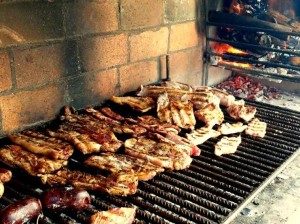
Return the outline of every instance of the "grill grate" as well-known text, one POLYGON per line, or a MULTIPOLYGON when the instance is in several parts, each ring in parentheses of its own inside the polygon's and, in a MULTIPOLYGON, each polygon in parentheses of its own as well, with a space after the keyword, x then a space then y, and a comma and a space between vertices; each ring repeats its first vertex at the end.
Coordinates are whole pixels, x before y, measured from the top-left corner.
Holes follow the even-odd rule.
MULTIPOLYGON (((246 102, 257 107, 257 117, 268 124, 266 138, 258 139, 242 134, 242 142, 235 154, 217 157, 213 153, 213 147, 217 140, 210 140, 200 146, 202 152, 199 157, 194 157, 192 165, 186 170, 161 173, 152 180, 145 182, 139 182, 139 188, 136 194, 128 197, 118 197, 91 191, 92 199, 92 204, 89 208, 75 214, 67 212, 54 215, 46 211, 43 218, 38 221, 45 224, 62 223, 88 223, 90 215, 99 210, 105 210, 117 206, 138 206, 135 224, 146 223, 160 223, 164 224, 175 223, 189 224, 194 223, 223 223, 234 217, 237 211, 242 208, 246 201, 252 196, 258 193, 275 174, 299 151, 300 141, 299 137, 300 127, 300 113, 294 111, 256 102, 246 102)), ((46 187, 41 184, 39 180, 29 176, 18 170, 14 170, 14 179, 6 184, 5 195, 0 201, 0 209, 27 195, 38 196, 46 187)), ((69 163, 79 163, 74 158, 69 163)), ((229 117, 224 116, 227 121, 232 121, 229 117)))

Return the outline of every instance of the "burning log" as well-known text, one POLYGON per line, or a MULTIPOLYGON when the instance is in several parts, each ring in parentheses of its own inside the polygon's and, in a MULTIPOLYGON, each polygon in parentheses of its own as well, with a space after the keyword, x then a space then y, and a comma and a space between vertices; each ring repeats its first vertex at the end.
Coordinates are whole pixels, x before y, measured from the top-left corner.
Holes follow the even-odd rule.
POLYGON ((208 17, 210 22, 212 22, 230 25, 235 25, 239 26, 250 27, 266 29, 277 31, 278 32, 274 32, 264 31, 269 33, 273 36, 286 41, 288 39, 288 35, 284 33, 276 33, 279 32, 292 32, 293 30, 291 27, 269 22, 254 18, 245 16, 242 16, 235 14, 223 12, 214 11, 210 11, 208 17))
POLYGON ((300 32, 300 22, 289 18, 277 11, 271 10, 269 9, 267 12, 268 15, 276 19, 276 20, 279 24, 287 26, 292 28, 293 32, 300 32))

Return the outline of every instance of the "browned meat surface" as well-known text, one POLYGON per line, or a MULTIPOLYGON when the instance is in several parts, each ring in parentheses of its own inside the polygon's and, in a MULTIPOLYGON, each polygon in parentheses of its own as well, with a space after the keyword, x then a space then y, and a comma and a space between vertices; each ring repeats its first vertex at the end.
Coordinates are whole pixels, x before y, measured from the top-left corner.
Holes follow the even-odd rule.
POLYGON ((241 142, 241 137, 240 135, 237 137, 228 137, 226 136, 222 137, 222 139, 215 144, 215 149, 214 154, 218 156, 220 156, 224 154, 228 154, 235 153, 237 149, 237 148, 241 142))
POLYGON ((149 162, 143 159, 141 159, 127 155, 116 154, 112 153, 104 153, 96 156, 92 156, 85 160, 85 164, 95 167, 102 170, 106 170, 111 172, 113 173, 117 173, 121 171, 128 171, 133 170, 135 174, 138 178, 140 180, 144 180, 144 181, 152 179, 156 174, 164 171, 165 170, 161 167, 156 166, 149 162))
POLYGON ((234 105, 229 106, 227 109, 228 114, 234 119, 236 120, 240 120, 241 119, 247 122, 248 122, 254 117, 256 113, 256 109, 254 106, 250 106, 238 105, 232 104, 234 105))
POLYGON ((216 131, 210 128, 205 127, 201 127, 201 128, 194 130, 189 133, 186 134, 187 139, 188 139, 195 145, 199 145, 203 143, 209 139, 211 138, 215 138, 219 136, 220 134, 220 132, 218 131, 216 131))
MULTIPOLYGON (((108 117, 107 117, 100 112, 92 108, 87 108, 86 111, 94 116, 100 120, 98 121, 102 124, 106 126, 106 129, 109 129, 115 133, 120 134, 128 134, 134 137, 137 136, 144 134, 147 132, 147 128, 146 130, 145 128, 135 124, 121 123, 119 122, 121 121, 114 120, 108 117), (114 121, 109 121, 112 120, 114 121)), ((114 116, 121 116, 115 113, 114 113, 114 116)), ((107 108, 106 111, 108 111, 107 108)))
POLYGON ((42 156, 29 152, 21 147, 16 145, 10 145, 5 148, 0 149, 0 160, 4 163, 12 167, 18 167, 23 169, 28 173, 31 175, 36 176, 40 174, 45 174, 50 173, 59 169, 62 167, 67 165, 67 160, 53 160, 49 159, 46 157, 42 156))
POLYGON ((119 208, 113 208, 106 211, 104 211, 98 212, 91 216, 90 223, 93 224, 130 224, 134 222, 136 211, 137 209, 134 207, 130 208, 123 207, 119 208))
POLYGON ((134 97, 130 96, 118 97, 114 96, 110 98, 110 100, 118 104, 123 105, 127 105, 134 109, 135 110, 141 112, 146 112, 154 108, 155 106, 155 101, 150 97, 134 97))
POLYGON ((174 144, 163 142, 157 142, 153 140, 146 137, 140 137, 138 138, 133 138, 125 140, 125 150, 126 154, 149 161, 155 165, 169 169, 181 170, 182 169, 188 168, 192 161, 191 157, 181 150, 174 144))
POLYGON ((159 119, 163 122, 172 123, 176 125, 181 128, 190 129, 194 129, 194 127, 196 123, 196 121, 193 110, 193 106, 191 102, 187 101, 179 100, 170 100, 167 93, 164 93, 158 97, 157 104, 157 114, 159 119))
POLYGON ((108 177, 86 173, 79 171, 74 171, 67 169, 63 169, 51 174, 46 174, 41 176, 42 183, 47 184, 51 186, 68 185, 69 184, 76 187, 88 190, 92 190, 104 192, 114 195, 118 195, 123 196, 130 195, 136 193, 138 183, 138 179, 133 172, 121 172, 113 174, 108 177))
POLYGON ((62 139, 74 145, 75 147, 76 148, 84 154, 87 154, 99 152, 101 148, 101 144, 100 144, 94 140, 88 135, 86 134, 82 134, 78 132, 69 130, 60 129, 56 131, 53 131, 47 130, 47 133, 51 136, 53 137, 62 139))
POLYGON ((211 91, 214 95, 218 97, 220 101, 220 104, 226 107, 227 107, 233 104, 235 100, 235 97, 234 96, 230 94, 225 91, 220 90, 215 88, 212 88, 211 91))
POLYGON ((227 123, 223 123, 218 129, 219 132, 224 135, 232 134, 236 133, 240 133, 244 131, 247 127, 247 125, 245 125, 241 122, 236 122, 238 123, 231 123, 233 124, 227 123))
POLYGON ((248 124, 248 126, 246 130, 245 131, 246 134, 251 136, 263 138, 264 137, 266 133, 267 123, 261 121, 257 118, 253 118, 248 124))
POLYGON ((206 124, 206 127, 211 128, 215 125, 217 124, 219 125, 223 122, 224 118, 224 115, 219 106, 219 105, 212 104, 208 104, 208 105, 201 109, 194 112, 196 118, 206 124))
POLYGON ((49 157, 51 159, 63 159, 65 160, 69 158, 72 154, 74 150, 72 146, 73 145, 71 145, 65 141, 55 138, 47 136, 41 133, 42 132, 31 131, 27 130, 29 131, 24 131, 20 133, 14 134, 9 134, 8 137, 13 143, 21 146, 25 149, 33 153, 49 157))
POLYGON ((181 129, 176 125, 170 123, 164 122, 153 116, 149 115, 146 115, 138 117, 136 122, 141 126, 146 128, 148 131, 162 133, 168 133, 173 132, 171 133, 177 134, 179 133, 181 129))
POLYGON ((107 107, 104 107, 100 108, 100 111, 105 115, 115 120, 123 122, 121 121, 125 121, 125 118, 119 114, 113 111, 111 108, 107 107))

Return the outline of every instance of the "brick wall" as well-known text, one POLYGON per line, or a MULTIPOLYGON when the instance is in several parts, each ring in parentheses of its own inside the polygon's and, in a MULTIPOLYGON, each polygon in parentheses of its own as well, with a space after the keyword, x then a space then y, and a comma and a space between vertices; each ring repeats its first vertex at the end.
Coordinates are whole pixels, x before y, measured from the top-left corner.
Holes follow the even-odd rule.
POLYGON ((62 1, 54 0, 52 1, 1 1, 0 6, 0 136, 52 120, 64 105, 71 105, 78 109, 91 105, 98 105, 113 95, 121 95, 129 91, 133 91, 142 84, 148 84, 158 82, 166 77, 166 55, 169 55, 169 63, 170 79, 199 85, 202 81, 203 27, 201 27, 203 15, 201 8, 202 0, 118 0, 62 1))

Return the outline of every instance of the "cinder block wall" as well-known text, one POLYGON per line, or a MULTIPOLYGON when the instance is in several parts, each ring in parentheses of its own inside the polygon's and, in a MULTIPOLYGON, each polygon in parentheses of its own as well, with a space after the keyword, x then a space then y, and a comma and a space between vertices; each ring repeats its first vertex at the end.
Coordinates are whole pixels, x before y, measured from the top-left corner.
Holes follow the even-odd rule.
POLYGON ((121 95, 127 92, 135 90, 142 84, 154 83, 166 78, 166 55, 169 55, 169 62, 170 79, 197 85, 202 83, 203 65, 203 17, 202 0, 131 0, 47 1, 19 1, 1 1, 0 6, 0 136, 4 136, 8 133, 24 129, 54 119, 64 105, 69 105, 79 109, 89 106, 99 105, 113 95, 121 95))

